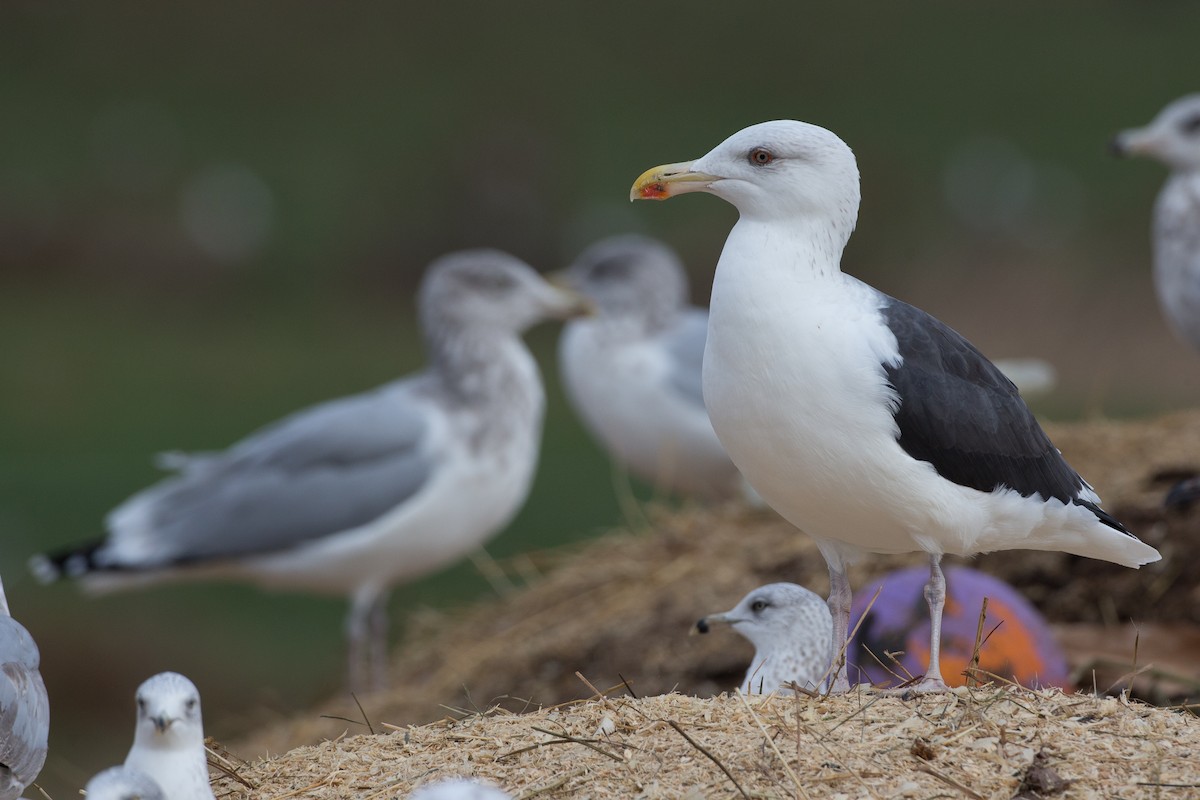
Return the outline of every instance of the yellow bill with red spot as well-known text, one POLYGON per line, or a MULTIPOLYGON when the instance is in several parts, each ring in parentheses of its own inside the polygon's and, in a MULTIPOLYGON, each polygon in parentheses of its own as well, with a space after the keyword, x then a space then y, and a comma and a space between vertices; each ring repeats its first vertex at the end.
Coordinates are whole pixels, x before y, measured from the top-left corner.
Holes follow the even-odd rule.
POLYGON ((693 171, 691 166, 696 162, 690 161, 657 166, 648 170, 638 177, 631 189, 630 201, 642 199, 664 200, 679 194, 705 190, 720 177, 705 173, 693 171))

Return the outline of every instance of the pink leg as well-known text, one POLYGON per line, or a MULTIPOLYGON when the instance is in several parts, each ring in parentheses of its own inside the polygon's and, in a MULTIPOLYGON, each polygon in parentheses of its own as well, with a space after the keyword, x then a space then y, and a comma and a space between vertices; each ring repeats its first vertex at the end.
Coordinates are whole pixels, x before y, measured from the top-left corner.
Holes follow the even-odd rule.
POLYGON ((941 554, 931 555, 931 575, 929 584, 925 587, 924 594, 929 607, 931 624, 930 653, 928 668, 924 677, 911 691, 918 693, 930 693, 945 692, 949 688, 942 678, 940 667, 940 644, 942 616, 946 593, 946 585, 944 576, 940 566, 941 554))
POLYGON ((830 694, 839 694, 848 692, 850 688, 847 677, 846 660, 852 593, 844 566, 827 559, 830 577, 830 593, 827 603, 833 619, 833 666, 835 670, 829 688, 830 694))
POLYGON ((386 682, 387 636, 387 606, 388 592, 372 585, 359 587, 352 597, 345 625, 348 647, 348 684, 350 692, 359 693, 381 689, 386 682))

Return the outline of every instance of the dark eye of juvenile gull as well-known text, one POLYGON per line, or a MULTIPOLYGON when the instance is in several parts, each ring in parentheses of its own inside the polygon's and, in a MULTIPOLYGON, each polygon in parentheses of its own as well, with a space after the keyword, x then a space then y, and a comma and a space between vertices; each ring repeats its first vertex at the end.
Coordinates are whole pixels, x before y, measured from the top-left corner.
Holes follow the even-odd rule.
POLYGON ((764 147, 757 147, 750 151, 749 160, 752 165, 759 166, 764 166, 770 164, 775 158, 774 154, 768 149, 764 147))
POLYGON ((479 270, 473 270, 462 273, 462 282, 468 286, 475 289, 490 292, 498 292, 511 290, 515 286, 515 282, 511 275, 502 272, 479 270))
POLYGON ((625 281, 630 278, 632 265, 628 260, 620 258, 611 258, 600 261, 592 268, 592 276, 598 280, 607 281, 625 281))
POLYGON ((1200 114, 1195 114, 1183 120, 1180 124, 1180 128, 1182 132, 1188 135, 1192 135, 1200 133, 1200 114))

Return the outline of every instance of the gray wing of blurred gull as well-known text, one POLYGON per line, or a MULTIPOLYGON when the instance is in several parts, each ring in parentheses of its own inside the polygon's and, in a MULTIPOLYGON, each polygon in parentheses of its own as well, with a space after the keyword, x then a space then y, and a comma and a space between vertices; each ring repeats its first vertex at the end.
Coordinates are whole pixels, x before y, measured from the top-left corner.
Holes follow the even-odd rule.
POLYGON ((33 638, 23 626, 11 617, 3 586, 0 582, 0 800, 15 800, 38 776, 46 759, 49 725, 49 706, 47 692, 39 671, 40 655, 33 638))
POLYGON ((136 555, 138 567, 166 566, 280 551, 366 524, 415 495, 428 480, 436 457, 430 440, 434 411, 429 400, 430 381, 420 378, 389 384, 371 392, 326 403, 290 416, 236 445, 224 454, 208 455, 183 463, 179 475, 139 492, 108 515, 107 528, 124 536, 121 546, 102 549, 91 554, 92 565, 65 563, 67 573, 111 562, 116 567, 136 555))
MULTIPOLYGON (((524 263, 497 251, 469 251, 444 257, 429 267, 418 303, 430 364, 425 371, 369 392, 336 400, 293 414, 221 452, 189 456, 173 453, 163 459, 177 474, 134 495, 107 516, 107 538, 32 561, 31 567, 39 578, 82 577, 93 589, 115 588, 167 578, 235 577, 271 586, 347 595, 353 601, 347 626, 353 664, 361 666, 368 648, 376 686, 381 682, 388 591, 397 582, 428 574, 472 553, 509 523, 527 497, 539 451, 544 395, 539 372, 520 335, 537 321, 581 312, 580 297, 550 285, 524 263)), ((354 684, 366 683, 356 666, 354 684)))
POLYGON ((661 339, 670 358, 669 384, 681 396, 700 408, 704 408, 701 379, 705 344, 707 336, 708 314, 706 310, 698 308, 687 308, 679 317, 675 324, 663 333, 661 339))

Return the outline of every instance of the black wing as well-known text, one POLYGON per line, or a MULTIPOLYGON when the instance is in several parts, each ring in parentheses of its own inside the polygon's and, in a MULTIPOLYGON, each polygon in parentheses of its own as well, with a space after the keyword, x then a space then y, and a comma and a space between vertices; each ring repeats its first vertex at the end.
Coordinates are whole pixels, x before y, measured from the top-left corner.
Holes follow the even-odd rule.
POLYGON ((940 476, 961 485, 987 492, 1006 487, 1026 496, 1054 497, 1068 504, 1077 501, 1085 483, 1062 457, 1022 400, 1015 385, 959 333, 925 312, 891 297, 882 309, 886 323, 896 337, 902 361, 899 365, 884 365, 887 377, 900 398, 895 418, 900 430, 899 444, 912 457, 932 464, 940 476))

